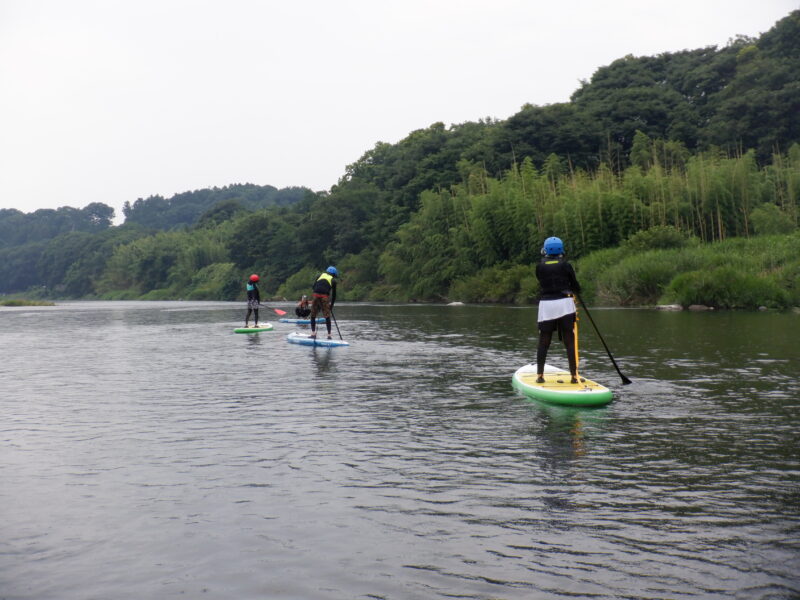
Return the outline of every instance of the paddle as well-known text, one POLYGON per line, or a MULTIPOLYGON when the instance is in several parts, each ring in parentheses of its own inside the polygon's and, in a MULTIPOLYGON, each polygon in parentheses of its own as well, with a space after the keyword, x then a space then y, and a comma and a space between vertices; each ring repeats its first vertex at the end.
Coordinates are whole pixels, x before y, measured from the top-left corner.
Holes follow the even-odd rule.
POLYGON ((338 322, 336 320, 335 316, 333 312, 333 308, 331 307, 330 312, 331 310, 331 315, 336 326, 337 332, 339 334, 340 340, 343 340, 338 326, 338 322))
POLYGON ((580 295, 575 294, 594 328, 608 355, 612 363, 620 377, 624 385, 630 384, 633 382, 621 372, 615 360, 602 336, 597 327, 593 319, 580 295))
POLYGON ((275 308, 271 309, 277 314, 280 316, 287 314, 286 311, 280 310, 282 309, 273 309, 275 308))
POLYGON ((579 368, 579 338, 578 334, 579 330, 578 323, 579 319, 578 320, 577 310, 573 328, 575 348, 575 365, 576 369, 575 376, 580 381, 579 368))

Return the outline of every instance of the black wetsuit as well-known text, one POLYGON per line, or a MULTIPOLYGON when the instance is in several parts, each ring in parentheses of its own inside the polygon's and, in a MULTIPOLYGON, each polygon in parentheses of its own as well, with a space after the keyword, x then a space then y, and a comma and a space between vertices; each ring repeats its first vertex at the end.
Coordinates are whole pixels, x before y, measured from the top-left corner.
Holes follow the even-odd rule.
MULTIPOLYGON (((580 293, 581 289, 571 264, 562 257, 545 256, 536 266, 536 275, 540 285, 540 301, 559 300, 570 296, 574 293, 580 293)), ((574 312, 556 319, 540 321, 538 327, 540 332, 537 350, 537 368, 539 374, 543 373, 545 363, 553 332, 557 330, 566 348, 570 372, 574 377, 577 372, 577 360, 575 346, 574 326, 576 317, 574 312)))
POLYGON ((255 321, 253 323, 258 324, 258 314, 260 302, 260 293, 257 284, 254 282, 248 282, 246 287, 247 295, 247 303, 246 326, 249 321, 251 314, 254 314, 255 321))

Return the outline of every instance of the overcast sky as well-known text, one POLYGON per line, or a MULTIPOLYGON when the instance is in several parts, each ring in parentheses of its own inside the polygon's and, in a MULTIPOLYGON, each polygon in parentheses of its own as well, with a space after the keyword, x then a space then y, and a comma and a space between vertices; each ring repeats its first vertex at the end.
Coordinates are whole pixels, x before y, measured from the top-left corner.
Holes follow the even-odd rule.
POLYGON ((800 5, 799 0, 482 0, 0 0, 0 207, 25 211, 102 202, 114 207, 120 222, 122 203, 157 194, 167 197, 185 191, 244 182, 328 190, 344 174, 345 168, 380 141, 395 143, 413 131, 439 121, 449 125, 488 117, 506 119, 527 103, 539 105, 568 101, 571 93, 600 67, 628 54, 639 56, 724 44, 737 33, 756 37, 800 5))

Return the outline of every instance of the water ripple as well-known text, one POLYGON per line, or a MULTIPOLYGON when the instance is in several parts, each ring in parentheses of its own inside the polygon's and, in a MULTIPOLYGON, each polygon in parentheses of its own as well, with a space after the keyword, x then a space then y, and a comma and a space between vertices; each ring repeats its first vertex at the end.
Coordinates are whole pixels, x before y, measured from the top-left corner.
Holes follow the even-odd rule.
POLYGON ((254 337, 232 334, 242 315, 239 303, 73 303, 36 310, 0 310, 0 342, 8 351, 0 365, 2 423, 0 427, 0 598, 55 599, 172 597, 337 599, 346 598, 788 598, 800 595, 799 404, 790 342, 761 347, 762 331, 772 328, 797 339, 798 323, 784 315, 743 316, 734 325, 726 315, 672 315, 643 311, 597 311, 608 341, 635 384, 622 388, 602 346, 583 333, 581 363, 597 379, 612 384, 617 400, 606 408, 589 410, 545 406, 521 398, 510 387, 510 373, 533 357, 535 308, 336 305, 339 327, 352 344, 349 348, 313 349, 285 343, 290 324, 254 337))

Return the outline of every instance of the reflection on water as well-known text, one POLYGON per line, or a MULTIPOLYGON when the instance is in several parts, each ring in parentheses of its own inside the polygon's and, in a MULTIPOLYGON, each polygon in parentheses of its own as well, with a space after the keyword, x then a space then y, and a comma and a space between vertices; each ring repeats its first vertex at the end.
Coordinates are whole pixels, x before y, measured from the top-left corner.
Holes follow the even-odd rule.
POLYGON ((314 365, 316 374, 321 377, 327 374, 330 369, 330 365, 333 352, 343 350, 332 347, 325 347, 311 346, 310 351, 313 365, 314 365))
MULTIPOLYGON (((262 340, 262 336, 258 334, 243 334, 246 335, 247 343, 251 346, 259 346, 262 340)), ((268 331, 263 333, 269 333, 268 331)))
POLYGON ((239 303, 82 303, 33 309, 0 309, 0 409, 0 597, 7 599, 162 598, 577 598, 787 598, 800 596, 800 504, 798 500, 800 401, 796 381, 797 314, 690 313, 592 309, 595 321, 632 385, 623 387, 598 340, 583 326, 580 343, 582 372, 614 389, 615 402, 593 410, 551 406, 517 396, 509 384, 512 372, 535 357, 535 308, 337 305, 337 322, 349 348, 320 348, 288 344, 284 338, 296 326, 274 322, 275 331, 251 335, 233 334, 243 311, 239 303))

